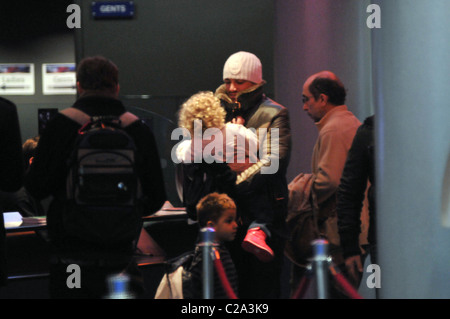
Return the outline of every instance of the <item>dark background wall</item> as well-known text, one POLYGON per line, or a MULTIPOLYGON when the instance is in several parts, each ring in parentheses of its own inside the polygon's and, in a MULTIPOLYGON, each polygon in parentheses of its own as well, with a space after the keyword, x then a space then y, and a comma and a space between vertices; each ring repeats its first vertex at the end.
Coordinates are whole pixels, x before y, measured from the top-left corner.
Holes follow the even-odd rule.
POLYGON ((201 90, 214 90, 221 84, 223 64, 229 55, 240 50, 248 50, 258 55, 263 63, 268 95, 273 95, 273 17, 274 5, 272 0, 232 0, 228 1, 188 0, 167 1, 161 0, 146 1, 142 0, 135 1, 135 16, 131 19, 119 19, 97 20, 92 17, 90 0, 41 1, 24 0, 7 2, 2 5, 1 15, 0 63, 35 63, 36 94, 31 96, 9 96, 18 106, 23 128, 23 138, 34 136, 37 132, 37 108, 51 107, 64 108, 74 102, 75 96, 43 96, 42 91, 41 63, 58 63, 77 62, 83 57, 100 54, 112 59, 120 68, 121 96, 127 106, 141 108, 162 115, 175 122, 175 114, 182 100, 201 90), (76 2, 81 8, 82 21, 80 29, 69 29, 66 25, 66 20, 71 13, 66 12, 67 6, 76 2))

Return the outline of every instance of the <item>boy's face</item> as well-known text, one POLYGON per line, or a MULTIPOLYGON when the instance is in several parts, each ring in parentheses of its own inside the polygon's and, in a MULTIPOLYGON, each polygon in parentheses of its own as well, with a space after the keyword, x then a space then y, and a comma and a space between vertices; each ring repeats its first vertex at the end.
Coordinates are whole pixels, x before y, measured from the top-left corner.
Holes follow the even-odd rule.
POLYGON ((236 220, 236 209, 227 209, 217 221, 212 223, 215 230, 215 234, 217 242, 233 241, 236 235, 237 230, 238 226, 236 220))

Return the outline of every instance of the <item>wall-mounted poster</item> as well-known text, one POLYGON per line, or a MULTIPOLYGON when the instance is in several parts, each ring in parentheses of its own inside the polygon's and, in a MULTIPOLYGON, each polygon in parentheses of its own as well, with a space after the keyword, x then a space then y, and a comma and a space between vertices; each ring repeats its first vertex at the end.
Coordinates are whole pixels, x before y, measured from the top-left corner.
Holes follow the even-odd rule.
POLYGON ((34 64, 30 63, 0 63, 0 95, 34 95, 35 93, 34 68, 34 64))
POLYGON ((42 76, 43 94, 46 95, 71 94, 76 94, 76 80, 75 63, 54 63, 50 64, 43 64, 42 69, 42 76))

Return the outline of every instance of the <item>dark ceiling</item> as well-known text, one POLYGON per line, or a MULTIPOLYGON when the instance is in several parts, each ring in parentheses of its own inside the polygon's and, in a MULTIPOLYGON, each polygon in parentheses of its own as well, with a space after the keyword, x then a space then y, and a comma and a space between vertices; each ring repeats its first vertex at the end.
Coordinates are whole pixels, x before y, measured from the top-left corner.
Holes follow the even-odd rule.
POLYGON ((0 41, 4 43, 9 42, 22 41, 40 36, 46 34, 66 32, 71 32, 72 30, 67 28, 66 21, 71 13, 67 13, 67 7, 75 1, 67 0, 7 0, 3 0, 0 6, 0 41))

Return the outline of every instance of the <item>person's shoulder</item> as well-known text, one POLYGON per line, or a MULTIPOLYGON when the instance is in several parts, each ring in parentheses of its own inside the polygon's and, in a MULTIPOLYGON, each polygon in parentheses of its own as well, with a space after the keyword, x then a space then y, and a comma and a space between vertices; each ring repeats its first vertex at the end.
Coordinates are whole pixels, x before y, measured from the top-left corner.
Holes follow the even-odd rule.
POLYGON ((278 110, 282 110, 286 109, 287 110, 283 105, 268 97, 264 95, 264 96, 260 105, 261 107, 272 108, 278 110))
POLYGON ((134 119, 133 117, 132 121, 130 117, 130 122, 126 125, 122 126, 126 129, 128 129, 136 131, 149 132, 151 133, 152 131, 150 127, 145 121, 134 115, 133 114, 134 119))
POLYGON ((15 104, 13 102, 2 97, 0 97, 0 112, 4 113, 2 114, 8 113, 17 112, 17 108, 15 104))
POLYGON ((151 145, 156 143, 155 135, 153 131, 149 125, 142 119, 138 118, 138 119, 134 121, 130 124, 124 127, 123 126, 123 130, 133 138, 136 142, 140 141, 139 142, 140 147, 146 147, 151 145), (144 142, 147 146, 142 145, 144 142), (150 141, 154 141, 150 143, 150 141))
POLYGON ((3 105, 7 106, 16 107, 16 106, 13 102, 2 97, 0 97, 0 103, 3 107, 3 105))
POLYGON ((359 127, 361 124, 360 120, 354 115, 354 113, 349 110, 348 110, 347 106, 343 105, 341 106, 337 106, 327 113, 328 120, 327 121, 330 126, 332 125, 337 126, 340 128, 342 128, 346 126, 355 126, 359 127))
POLYGON ((364 120, 363 125, 366 127, 372 128, 374 125, 374 115, 368 117, 364 120))
POLYGON ((82 126, 76 120, 69 115, 62 111, 68 110, 66 109, 55 114, 47 124, 47 126, 59 127, 72 126, 70 125, 78 126, 82 126))
POLYGON ((287 108, 272 99, 265 96, 262 101, 259 105, 257 110, 254 115, 264 116, 265 118, 269 117, 270 118, 278 117, 282 118, 285 117, 289 118, 289 113, 287 108))
POLYGON ((44 143, 53 144, 57 141, 66 141, 66 145, 70 144, 68 141, 72 139, 77 133, 81 125, 75 121, 59 112, 48 121, 44 129, 41 134, 39 144, 44 143))
POLYGON ((361 126, 361 123, 357 117, 353 113, 349 111, 345 108, 340 108, 336 107, 336 108, 329 112, 316 124, 319 128, 319 136, 326 136, 330 134, 337 136, 342 135, 346 135, 349 131, 355 133, 357 129, 361 126))
POLYGON ((372 135, 373 137, 374 129, 374 118, 375 117, 371 116, 367 118, 366 118, 358 129, 357 132, 357 136, 360 138, 371 138, 372 135))

